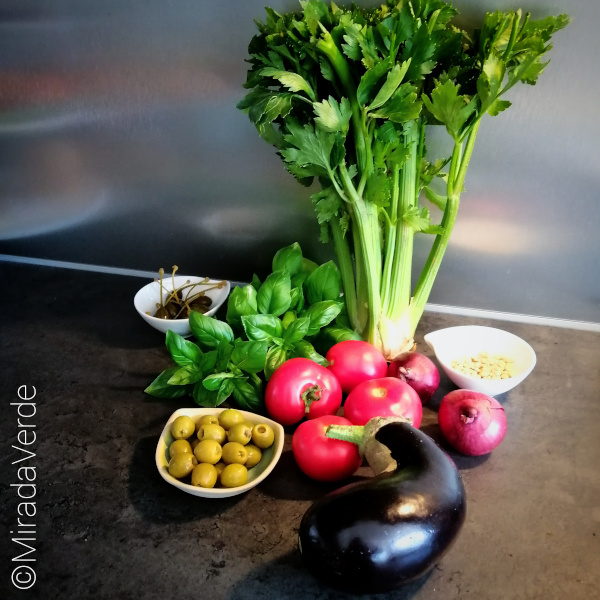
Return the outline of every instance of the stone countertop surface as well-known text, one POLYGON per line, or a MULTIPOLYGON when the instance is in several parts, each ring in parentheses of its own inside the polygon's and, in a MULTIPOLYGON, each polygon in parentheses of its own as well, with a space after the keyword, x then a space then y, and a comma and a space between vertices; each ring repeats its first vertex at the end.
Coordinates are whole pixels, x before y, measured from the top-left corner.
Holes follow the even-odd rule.
MULTIPOLYGON (((138 599, 173 598, 232 599, 332 599, 352 597, 323 586, 304 569, 297 545, 298 524, 309 505, 336 486, 312 482, 298 470, 290 450, 291 430, 286 433, 286 443, 280 463, 263 483, 245 494, 222 500, 204 499, 185 494, 163 481, 154 464, 154 453, 160 431, 175 409, 194 406, 192 399, 158 400, 145 395, 143 390, 170 361, 161 335, 135 314, 132 299, 145 280, 131 277, 0 263, 3 291, 0 337, 2 373, 1 442, 0 598, 138 599), (35 387, 35 410, 17 406, 19 391, 31 395, 35 387), (36 577, 33 586, 21 592, 14 583, 26 586, 27 576, 36 577), (32 455, 15 448, 22 441, 31 441, 35 430, 35 442, 25 446, 32 455), (19 476, 33 479, 26 488, 19 476), (36 468, 18 472, 20 465, 36 468)), ((441 442, 435 410, 444 394, 455 388, 443 374, 440 388, 425 410, 422 428, 439 441, 459 466, 467 492, 468 510, 465 524, 454 546, 429 574, 395 592, 375 596, 381 599, 587 599, 600 598, 600 334, 576 330, 426 313, 418 329, 418 349, 430 355, 422 339, 423 333, 458 324, 480 324, 503 328, 525 338, 537 352, 537 366, 523 384, 498 398, 506 410, 509 430, 503 443, 489 455, 475 458, 461 457, 441 442)))

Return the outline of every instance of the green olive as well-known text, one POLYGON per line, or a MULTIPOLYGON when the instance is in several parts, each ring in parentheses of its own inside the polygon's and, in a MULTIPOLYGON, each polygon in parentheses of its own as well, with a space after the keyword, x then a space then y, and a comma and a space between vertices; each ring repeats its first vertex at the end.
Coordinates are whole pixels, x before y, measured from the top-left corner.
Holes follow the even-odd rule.
POLYGON ((222 451, 222 447, 217 441, 208 439, 209 440, 201 440, 196 447, 194 451, 195 456, 200 463, 216 464, 221 459, 222 451))
POLYGON ((182 439, 178 439, 171 443, 169 447, 169 458, 172 458, 175 454, 182 453, 192 453, 192 448, 189 441, 182 439))
POLYGON ((245 446, 237 442, 228 442, 223 446, 222 451, 222 458, 223 462, 230 464, 235 463, 239 464, 243 464, 246 462, 248 454, 247 450, 245 446))
POLYGON ((251 441, 252 437, 252 428, 248 427, 246 423, 242 423, 231 426, 227 432, 227 438, 229 442, 237 442, 243 445, 247 444, 251 441))
POLYGON ((205 488, 213 488, 216 484, 218 475, 217 470, 213 464, 205 463, 200 463, 192 469, 191 480, 192 485, 205 488))
POLYGON ((195 425, 193 420, 188 416, 181 415, 174 419, 171 425, 171 433, 174 439, 186 439, 190 437, 194 433, 195 429, 195 425))
POLYGON ((273 444, 274 440, 274 433, 272 428, 268 424, 260 423, 255 425, 252 432, 252 440, 255 445, 261 449, 265 449, 269 447, 273 444))
POLYGON ((209 439, 217 441, 219 444, 223 444, 227 436, 226 432, 220 425, 216 424, 204 424, 199 426, 197 436, 198 440, 204 440, 209 439))
POLYGON ((218 477, 220 477, 220 476, 226 465, 227 464, 222 461, 220 461, 214 465, 216 469, 218 477))
POLYGON ((190 443, 192 451, 193 453, 200 440, 196 437, 192 439, 190 443))
POLYGON ((220 481, 223 486, 229 488, 243 486, 247 481, 248 473, 247 469, 244 465, 232 463, 226 466, 222 472, 220 477, 220 481))
POLYGON ((235 409, 226 409, 220 413, 219 418, 219 424, 226 430, 227 430, 234 425, 244 423, 245 418, 241 412, 235 409))
POLYGON ((189 474, 197 463, 198 462, 193 454, 189 453, 177 453, 169 460, 168 471, 172 476, 179 479, 183 478, 189 474))
POLYGON ((245 446, 248 453, 248 456, 245 465, 248 469, 253 467, 257 465, 260 461, 262 457, 262 453, 260 449, 254 445, 249 444, 245 446))
POLYGON ((217 416, 213 415, 204 415, 197 420, 196 425, 196 427, 199 431, 199 429, 202 425, 211 424, 219 424, 219 420, 217 416))

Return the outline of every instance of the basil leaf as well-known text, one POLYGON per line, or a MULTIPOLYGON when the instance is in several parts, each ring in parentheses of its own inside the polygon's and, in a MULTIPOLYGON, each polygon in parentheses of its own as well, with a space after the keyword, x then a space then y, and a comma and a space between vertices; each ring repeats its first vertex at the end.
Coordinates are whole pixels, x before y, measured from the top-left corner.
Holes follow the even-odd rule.
POLYGON ((179 398, 190 392, 186 386, 177 386, 169 384, 168 382, 177 370, 179 367, 175 366, 167 369, 158 375, 155 379, 144 391, 150 395, 159 398, 179 398))
POLYGON ((353 329, 336 325, 331 325, 322 329, 315 340, 315 343, 320 351, 324 354, 336 343, 347 340, 360 340, 362 339, 353 329))
POLYGON ((296 356, 309 359, 323 366, 328 366, 329 362, 320 354, 319 354, 311 343, 305 340, 301 340, 294 344, 294 352, 296 356))
POLYGON ((261 282, 257 274, 253 274, 252 281, 251 279, 251 284, 254 288, 257 292, 261 286, 261 282))
POLYGON ((227 379, 222 381, 217 393, 217 405, 222 404, 232 393, 234 389, 234 386, 231 380, 227 379))
POLYGON ((312 305, 325 300, 338 300, 341 290, 341 277, 338 269, 333 261, 329 261, 321 265, 308 276, 305 282, 306 293, 308 304, 312 305))
POLYGON ((263 408, 262 392, 245 379, 232 379, 233 387, 232 394, 236 402, 241 409, 256 412, 263 408))
POLYGON ((185 366, 197 362, 202 356, 202 352, 198 346, 170 330, 167 330, 165 341, 167 347, 174 361, 180 366, 185 366))
POLYGON ((202 382, 197 382, 193 389, 192 396, 196 404, 203 407, 209 408, 213 408, 218 406, 218 396, 217 392, 208 390, 205 388, 202 382))
POLYGON ((295 288, 300 288, 310 273, 302 271, 291 278, 291 283, 292 289, 295 288))
POLYGON ((303 262, 302 252, 299 244, 296 242, 291 245, 278 250, 273 259, 272 267, 273 271, 286 270, 292 278, 302 270, 303 262))
POLYGON ((269 341, 274 337, 281 337, 283 328, 281 320, 273 315, 262 315, 246 316, 242 317, 242 322, 247 338, 254 341, 269 341))
POLYGON ((217 346, 216 353, 216 359, 215 364, 213 368, 220 372, 224 371, 227 369, 233 349, 233 345, 229 343, 224 342, 220 342, 217 346))
POLYGON ((265 377, 268 381, 276 370, 287 360, 287 351, 283 348, 276 346, 272 346, 267 353, 265 365, 264 367, 265 377))
POLYGON ((260 287, 257 298, 258 308, 258 312, 262 314, 271 314, 276 316, 280 316, 288 310, 291 303, 291 286, 290 275, 286 270, 272 272, 260 287))
POLYGON ((300 317, 291 322, 284 332, 283 337, 284 342, 292 345, 304 338, 308 331, 311 323, 309 317, 300 317))
POLYGON ((224 372, 220 372, 209 375, 202 380, 204 387, 208 390, 215 391, 219 389, 222 383, 226 379, 231 379, 237 377, 232 373, 224 372))
POLYGON ((226 342, 231 343, 234 339, 234 335, 230 326, 226 323, 217 319, 203 315, 195 311, 191 311, 189 319, 190 328, 193 334, 198 340, 200 344, 208 348, 216 348, 219 342, 226 342))
POLYGON ((302 268, 302 272, 307 274, 308 275, 313 272, 317 267, 318 269, 318 264, 310 259, 304 258, 303 261, 302 268))
POLYGON ((237 341, 231 354, 230 360, 233 365, 248 373, 257 373, 263 370, 267 354, 268 342, 264 341, 237 341))
POLYGON ((310 326, 306 335, 312 336, 317 334, 321 328, 329 324, 341 313, 343 306, 341 302, 332 300, 325 300, 311 305, 306 311, 303 316, 308 317, 310 321, 310 326))
POLYGON ((218 355, 217 349, 203 354, 199 360, 195 364, 198 368, 203 374, 205 376, 212 372, 215 369, 218 355))
POLYGON ((181 385, 194 384, 201 380, 204 375, 201 369, 195 364, 191 364, 179 368, 175 371, 167 383, 171 385, 181 385))
POLYGON ((291 309, 295 309, 298 305, 299 304, 301 299, 303 300, 303 291, 301 287, 293 287, 291 290, 291 303, 289 308, 291 309))
POLYGON ((235 287, 229 296, 227 308, 226 319, 229 324, 235 327, 241 327, 241 318, 246 315, 254 315, 258 313, 257 304, 257 293, 255 288, 251 285, 247 285, 242 287, 235 287))

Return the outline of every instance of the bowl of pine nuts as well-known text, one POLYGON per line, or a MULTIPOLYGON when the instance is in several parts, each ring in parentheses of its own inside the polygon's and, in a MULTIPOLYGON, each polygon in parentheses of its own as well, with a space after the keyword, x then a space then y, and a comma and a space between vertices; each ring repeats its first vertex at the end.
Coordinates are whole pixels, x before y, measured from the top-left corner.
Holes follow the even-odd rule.
POLYGON ((525 341, 512 333, 499 329, 481 326, 458 326, 438 330, 425 335, 424 339, 426 343, 434 352, 437 360, 445 373, 459 388, 471 390, 494 396, 507 392, 523 381, 532 371, 536 363, 536 355, 532 347, 525 341))

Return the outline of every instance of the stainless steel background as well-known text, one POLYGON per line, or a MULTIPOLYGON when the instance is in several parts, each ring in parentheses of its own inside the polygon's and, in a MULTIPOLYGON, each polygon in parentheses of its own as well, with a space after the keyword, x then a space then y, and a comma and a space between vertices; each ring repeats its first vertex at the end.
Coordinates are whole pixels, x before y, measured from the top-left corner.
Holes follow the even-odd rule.
MULTIPOLYGON (((333 256, 331 249, 318 243, 316 223, 306 190, 292 179, 235 104, 243 96, 248 42, 255 31, 253 18, 262 18, 264 3, 280 11, 298 8, 296 1, 104 0, 1 1, 0 6, 0 253, 154 271, 177 263, 183 272, 248 281, 254 272, 265 274, 276 248, 298 240, 309 257, 319 261, 333 256)), ((600 323, 600 227, 600 120, 596 106, 600 91, 600 2, 596 0, 531 0, 527 2, 457 0, 454 4, 465 14, 522 6, 536 17, 567 12, 575 21, 556 37, 552 61, 537 86, 513 88, 511 110, 482 124, 454 236, 429 301, 434 303, 600 323)), ((428 246, 424 238, 417 244, 417 266, 423 262, 428 246)))

